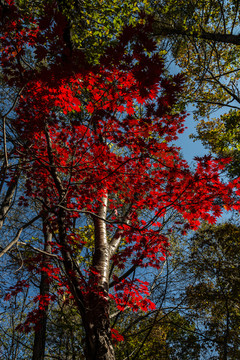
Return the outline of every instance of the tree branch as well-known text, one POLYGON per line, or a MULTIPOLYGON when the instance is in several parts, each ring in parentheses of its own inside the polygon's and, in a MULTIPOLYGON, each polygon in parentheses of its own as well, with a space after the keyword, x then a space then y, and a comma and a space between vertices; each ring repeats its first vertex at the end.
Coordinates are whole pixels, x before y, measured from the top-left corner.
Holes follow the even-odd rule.
POLYGON ((17 243, 23 230, 32 224, 42 216, 43 215, 38 215, 35 217, 30 221, 21 227, 18 231, 14 239, 1 251, 0 256, 1 257, 10 249, 17 243))
POLYGON ((212 32, 205 31, 203 28, 201 31, 190 32, 189 30, 186 30, 179 26, 175 27, 172 27, 164 25, 163 26, 161 22, 156 21, 154 25, 153 36, 164 36, 177 35, 186 36, 192 38, 197 38, 210 41, 215 42, 225 43, 231 45, 240 45, 240 35, 228 34, 224 33, 212 32))

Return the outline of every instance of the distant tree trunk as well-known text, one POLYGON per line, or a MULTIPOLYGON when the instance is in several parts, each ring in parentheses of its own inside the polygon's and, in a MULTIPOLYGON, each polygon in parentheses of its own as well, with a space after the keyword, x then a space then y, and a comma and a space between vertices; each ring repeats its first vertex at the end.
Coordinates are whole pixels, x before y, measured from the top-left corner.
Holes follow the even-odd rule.
POLYGON ((230 317, 228 303, 228 299, 229 298, 225 297, 226 309, 226 328, 224 337, 223 350, 223 360, 227 360, 228 358, 228 350, 229 332, 229 327, 230 317))
MULTIPOLYGON (((47 320, 48 312, 48 305, 44 309, 40 309, 40 317, 38 325, 35 331, 34 338, 34 342, 32 360, 44 360, 45 351, 46 335, 47 320)), ((45 270, 41 272, 40 287, 40 296, 44 296, 49 294, 49 286, 48 275, 45 270)), ((52 234, 50 233, 48 225, 44 225, 44 234, 45 242, 44 251, 51 254, 51 247, 50 243, 52 239, 52 234)), ((49 256, 43 254, 43 262, 42 266, 47 268, 49 261, 49 256)))
POLYGON ((17 168, 11 182, 10 183, 7 190, 4 198, 0 206, 0 229, 2 228, 5 218, 10 208, 11 207, 15 192, 16 192, 18 181, 20 174, 20 172, 18 168, 17 168))

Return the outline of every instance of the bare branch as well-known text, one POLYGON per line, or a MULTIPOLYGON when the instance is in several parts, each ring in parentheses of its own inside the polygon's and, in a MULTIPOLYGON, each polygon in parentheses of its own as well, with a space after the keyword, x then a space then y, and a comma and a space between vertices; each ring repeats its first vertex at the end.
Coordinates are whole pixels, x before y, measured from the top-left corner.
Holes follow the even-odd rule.
POLYGON ((17 243, 23 230, 34 223, 37 220, 42 216, 40 215, 38 215, 35 217, 30 221, 21 227, 18 231, 14 239, 1 251, 0 256, 1 257, 17 243))

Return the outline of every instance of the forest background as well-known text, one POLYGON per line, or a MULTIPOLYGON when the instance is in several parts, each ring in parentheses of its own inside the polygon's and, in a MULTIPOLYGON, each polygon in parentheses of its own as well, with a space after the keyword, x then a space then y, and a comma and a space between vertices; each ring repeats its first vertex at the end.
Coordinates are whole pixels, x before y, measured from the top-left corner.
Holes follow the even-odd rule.
MULTIPOLYGON (((226 195, 224 186, 231 184, 228 190, 238 189, 240 146, 239 113, 239 54, 240 36, 239 1, 122 1, 109 0, 43 2, 22 0, 18 1, 1 1, 1 169, 1 205, 0 212, 1 242, 0 354, 2 359, 10 360, 15 359, 130 359, 236 359, 240 358, 239 341, 240 312, 239 293, 239 224, 238 191, 226 195), (143 158, 143 148, 153 140, 158 145, 167 133, 158 133, 154 125, 144 125, 145 133, 136 132, 131 141, 136 144, 133 150, 126 141, 121 149, 119 139, 112 138, 107 142, 106 130, 98 132, 89 107, 95 88, 101 87, 112 94, 110 85, 114 78, 103 81, 98 75, 104 58, 106 68, 101 68, 103 79, 113 68, 120 81, 115 86, 128 105, 124 109, 116 102, 111 121, 133 120, 130 115, 140 116, 143 97, 158 99, 157 92, 152 95, 156 80, 160 81, 165 93, 159 97, 159 104, 168 99, 170 107, 162 109, 161 119, 169 117, 175 127, 170 132, 167 126, 170 161, 163 146, 159 151, 165 162, 161 171, 170 179, 163 187, 168 197, 168 210, 159 218, 155 229, 161 236, 154 242, 153 209, 158 206, 158 201, 149 204, 151 186, 139 184, 130 191, 130 181, 137 174, 126 168, 129 183, 128 204, 122 194, 127 189, 122 186, 115 189, 112 184, 120 175, 107 184, 112 193, 108 198, 115 204, 106 211, 106 193, 102 185, 87 192, 93 178, 99 177, 98 170, 81 177, 82 194, 96 201, 95 207, 70 207, 78 202, 65 202, 65 189, 61 187, 68 175, 65 171, 66 163, 59 169, 51 156, 51 141, 59 140, 58 158, 66 156, 64 143, 71 142, 70 126, 86 126, 96 135, 92 149, 108 147, 111 166, 132 151, 141 151, 141 162, 134 165, 147 173, 147 157, 143 158), (32 85, 34 77, 56 91, 57 95, 71 84, 65 99, 59 99, 57 113, 46 96, 48 107, 60 130, 62 125, 56 121, 64 119, 63 129, 70 129, 65 138, 53 133, 51 122, 42 130, 47 140, 49 175, 55 181, 43 184, 36 158, 45 156, 36 136, 40 128, 34 129, 37 117, 44 108, 36 108, 46 94, 32 85), (186 167, 174 147, 177 131, 182 131, 182 122, 190 105, 193 110, 196 128, 194 139, 202 142, 211 155, 186 167), (117 295, 105 288, 105 283, 97 280, 102 266, 96 267, 96 241, 107 226, 108 242, 121 238, 121 244, 107 271, 107 286, 115 287, 117 295), (79 103, 72 94, 74 75, 80 72, 87 92, 77 98, 87 109, 79 115, 78 110, 79 103), (136 247, 128 244, 128 237, 137 235, 128 233, 128 226, 157 247, 156 257, 147 244, 136 247), (139 63, 139 81, 149 93, 140 96, 130 77, 126 84, 126 74, 136 74, 135 65, 139 63), (81 301, 90 304, 102 303, 93 316, 101 318, 100 325, 84 312, 81 301), (57 211, 44 194, 49 191, 49 199, 55 198, 50 191, 55 185, 59 196, 57 211), (86 269, 87 289, 84 293, 80 278, 86 269), (192 204, 184 202, 185 191, 190 187, 192 204), (211 201, 210 207, 198 192, 198 185, 211 201), (20 126, 19 120, 23 115, 33 122, 20 126), (190 184, 177 178, 184 171, 190 184), (171 180, 174 186, 175 198, 168 191, 171 180), (160 55, 163 61, 158 63, 151 53, 160 55), (80 57, 86 72, 77 68, 80 57), (121 60, 116 60, 121 48, 125 46, 121 60), (50 80, 50 75, 59 73, 59 79, 50 80), (137 209, 135 219, 130 218, 135 205, 137 209), (129 38, 129 43, 124 43, 123 30, 129 38), (167 167, 176 171, 171 179, 167 167), (174 77, 173 68, 184 76, 174 77), (225 159, 225 166, 218 162, 213 159, 225 159), (94 286, 103 289, 95 295, 94 286), (116 153, 117 160, 111 160, 111 153, 116 153), (119 69, 124 72, 125 79, 121 79, 119 69), (90 322, 98 330, 91 332, 90 322), (141 137, 146 137, 146 143, 140 144, 141 137), (106 349, 96 354, 96 347, 106 349), (105 302, 106 290, 111 298, 105 302), (121 80, 127 90, 122 92, 121 80), (63 217, 67 227, 61 226, 63 217), (131 103, 130 98, 135 96, 135 102, 131 103), (136 58, 129 59, 135 51, 136 58), (121 117, 114 118, 117 111, 121 117), (64 244, 64 235, 69 243, 64 244), (100 312, 105 309, 103 319, 100 312), (145 82, 144 76, 151 80, 145 82)), ((97 160, 105 170, 106 158, 98 154, 97 160)), ((71 197, 76 199, 75 188, 73 183, 71 197)), ((99 108, 107 105, 99 100, 99 108)), ((83 160, 85 153, 78 152, 83 160)), ((72 161, 71 177, 74 168, 72 161)))

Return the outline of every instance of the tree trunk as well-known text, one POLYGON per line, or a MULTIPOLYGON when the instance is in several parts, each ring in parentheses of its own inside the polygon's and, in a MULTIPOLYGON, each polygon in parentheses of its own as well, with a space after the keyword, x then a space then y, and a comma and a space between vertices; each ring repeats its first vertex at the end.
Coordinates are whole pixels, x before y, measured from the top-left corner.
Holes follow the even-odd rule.
MULTIPOLYGON (((115 360, 114 347, 113 349, 109 315, 109 299, 108 295, 109 281, 109 270, 110 252, 107 237, 106 226, 107 196, 105 196, 100 204, 98 213, 93 216, 95 231, 95 246, 92 267, 94 271, 90 276, 89 283, 87 287, 87 294, 82 292, 81 285, 83 277, 80 270, 71 253, 67 240, 66 215, 64 210, 61 207, 58 214, 58 222, 59 242, 62 246, 61 251, 62 251, 63 263, 68 279, 70 289, 82 319, 82 324, 84 328, 86 336, 85 356, 87 360, 115 360)), ((66 205, 62 201, 63 206, 66 205)))
POLYGON ((87 324, 86 333, 86 360, 115 360, 115 356, 114 349, 112 344, 112 340, 110 324, 109 315, 109 302, 107 298, 101 295, 90 293, 88 299, 85 324, 87 324))
POLYGON ((110 250, 107 237, 106 220, 108 201, 108 197, 106 192, 99 207, 97 216, 93 216, 95 231, 95 246, 92 265, 97 274, 92 273, 92 279, 90 279, 90 290, 86 298, 86 311, 85 328, 87 339, 87 347, 86 356, 87 360, 114 360, 115 358, 114 349, 113 349, 109 315, 109 299, 108 295, 109 287, 109 274, 110 250))
POLYGON ((18 181, 20 174, 20 172, 18 168, 17 168, 15 172, 14 176, 8 187, 7 191, 0 207, 0 229, 2 228, 4 221, 5 218, 12 204, 12 201, 17 188, 18 181))
MULTIPOLYGON (((41 316, 37 327, 35 330, 33 351, 32 360, 44 360, 45 351, 46 335, 47 320, 48 310, 48 306, 44 307, 46 308, 40 310, 41 316)), ((41 272, 40 289, 40 296, 44 296, 49 294, 49 287, 48 274, 44 271, 41 272)), ((51 253, 51 247, 50 242, 52 239, 52 235, 49 230, 47 225, 44 230, 45 245, 44 249, 47 253, 51 253)), ((47 267, 49 262, 49 256, 44 255, 42 266, 47 267)))

